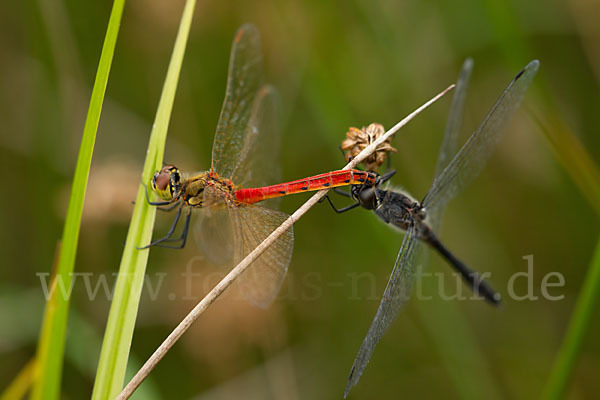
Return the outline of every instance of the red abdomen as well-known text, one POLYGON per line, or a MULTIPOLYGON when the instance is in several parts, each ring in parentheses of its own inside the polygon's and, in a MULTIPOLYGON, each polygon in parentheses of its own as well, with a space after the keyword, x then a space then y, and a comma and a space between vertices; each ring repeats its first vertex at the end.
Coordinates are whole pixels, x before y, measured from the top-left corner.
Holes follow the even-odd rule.
POLYGON ((285 183, 257 188, 252 188, 240 189, 235 192, 236 199, 241 202, 249 204, 258 202, 269 199, 302 192, 313 191, 355 184, 370 184, 374 185, 377 177, 375 173, 356 170, 339 170, 331 172, 285 183))

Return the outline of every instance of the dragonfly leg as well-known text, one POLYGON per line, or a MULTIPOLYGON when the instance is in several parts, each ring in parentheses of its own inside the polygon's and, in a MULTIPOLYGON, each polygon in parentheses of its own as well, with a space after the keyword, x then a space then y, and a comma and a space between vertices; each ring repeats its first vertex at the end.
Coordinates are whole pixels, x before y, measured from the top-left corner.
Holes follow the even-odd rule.
POLYGON ((188 235, 191 216, 191 209, 187 214, 183 230, 181 234, 178 238, 172 238, 166 239, 158 243, 154 245, 158 247, 177 249, 184 248, 186 243, 188 235), (182 243, 171 245, 164 243, 166 242, 172 243, 180 241, 182 243))
MULTIPOLYGON (((338 148, 342 154, 343 158, 346 159, 346 154, 344 152, 344 150, 343 150, 341 145, 339 145, 338 148)), ((349 160, 348 161, 348 162, 352 160, 351 159, 349 160)), ((349 158, 351 158, 350 156, 349 158)))
POLYGON ((336 213, 342 213, 348 211, 357 207, 361 204, 359 202, 355 203, 343 208, 339 209, 334 205, 332 201, 328 195, 325 196, 325 197, 333 209, 336 213))
MULTIPOLYGON (((174 203, 169 201, 153 202, 148 201, 148 204, 155 206, 157 206, 157 209, 161 211, 170 211, 178 205, 178 203, 174 203), (172 206, 164 208, 162 208, 159 206, 168 205, 171 204, 172 206)), ((137 204, 136 203, 135 201, 131 201, 132 206, 133 205, 137 204)))
POLYGON ((150 247, 155 246, 163 242, 168 242, 180 240, 182 239, 172 239, 172 236, 175 230, 180 218, 182 210, 182 208, 179 208, 176 215, 173 223, 166 236, 162 238, 156 240, 147 245, 142 247, 138 247, 139 250, 145 249, 150 247))
MULTIPOLYGON (((336 192, 336 193, 344 196, 350 198, 352 197, 350 193, 345 191, 342 189, 335 187, 337 188, 333 188, 333 191, 336 192)), ((317 202, 321 203, 326 199, 324 198, 328 198, 328 195, 326 195, 317 202)))
POLYGON ((386 169, 387 171, 391 171, 391 155, 389 152, 387 155, 386 165, 386 169))
POLYGON ((182 233, 181 237, 182 241, 181 246, 183 248, 185 246, 187 239, 189 231, 189 228, 191 216, 191 210, 189 210, 187 216, 186 214, 186 219, 183 232, 182 233))
POLYGON ((395 170, 390 170, 383 175, 379 176, 378 181, 376 184, 378 185, 384 183, 390 179, 395 175, 397 171, 395 170))
POLYGON ((339 188, 335 188, 333 189, 335 193, 342 195, 346 197, 350 198, 352 197, 350 193, 343 190, 344 189, 339 188))
POLYGON ((157 207, 157 210, 164 212, 169 212, 173 210, 175 208, 181 204, 178 202, 174 202, 176 203, 172 203, 170 206, 166 207, 157 207))

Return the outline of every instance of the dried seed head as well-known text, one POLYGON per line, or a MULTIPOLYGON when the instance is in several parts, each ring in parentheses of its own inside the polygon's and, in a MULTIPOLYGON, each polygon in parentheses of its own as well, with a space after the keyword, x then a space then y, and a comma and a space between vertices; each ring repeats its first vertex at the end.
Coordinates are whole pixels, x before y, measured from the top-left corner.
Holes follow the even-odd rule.
MULTIPOLYGON (((346 134, 346 139, 341 143, 341 148, 345 153, 348 162, 355 157, 365 148, 385 133, 384 127, 381 124, 373 123, 368 126, 360 129, 351 126, 346 134)), ((373 153, 362 162, 366 169, 372 171, 377 171, 378 167, 384 163, 388 152, 396 152, 397 150, 391 146, 391 138, 388 138, 385 142, 381 143, 373 153)))

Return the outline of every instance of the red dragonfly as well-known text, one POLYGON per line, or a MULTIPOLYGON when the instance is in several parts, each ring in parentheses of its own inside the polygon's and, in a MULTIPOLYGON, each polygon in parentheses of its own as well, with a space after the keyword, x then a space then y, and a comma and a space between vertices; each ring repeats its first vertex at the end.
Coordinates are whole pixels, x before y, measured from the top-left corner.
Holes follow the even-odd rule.
MULTIPOLYGON (((237 32, 232 47, 226 93, 215 135, 212 153, 212 164, 210 170, 189 176, 182 175, 177 167, 169 164, 155 173, 150 186, 163 201, 149 203, 158 206, 165 206, 162 210, 177 210, 173 224, 165 237, 155 240, 146 247, 155 246, 182 248, 186 244, 192 212, 198 210, 199 218, 193 229, 198 243, 210 261, 225 262, 232 257, 236 265, 288 217, 286 213, 252 204, 262 201, 274 202, 275 198, 290 194, 354 184, 375 184, 377 174, 356 170, 341 170, 272 186, 263 186, 270 181, 276 181, 278 171, 276 162, 279 148, 279 135, 276 118, 277 95, 272 87, 262 83, 262 56, 258 31, 251 25, 244 25, 237 32), (183 214, 185 222, 182 233, 175 238, 174 232, 183 214)), ((291 228, 268 248, 237 281, 250 302, 261 307, 267 307, 277 294, 287 271, 293 248, 293 233, 291 228)))

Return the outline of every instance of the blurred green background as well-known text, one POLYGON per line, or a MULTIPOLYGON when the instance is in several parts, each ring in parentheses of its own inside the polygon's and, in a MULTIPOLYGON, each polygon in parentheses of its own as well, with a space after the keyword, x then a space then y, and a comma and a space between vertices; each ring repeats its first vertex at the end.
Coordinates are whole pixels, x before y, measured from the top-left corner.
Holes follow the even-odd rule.
MULTIPOLYGON (((337 147, 349 126, 362 126, 375 121, 389 127, 455 79, 465 57, 472 56, 475 64, 463 128, 463 141, 472 132, 513 76, 534 57, 541 61, 540 73, 481 178, 448 207, 441 237, 455 253, 476 270, 491 272, 491 282, 506 297, 512 274, 527 270, 526 256, 533 255, 533 300, 506 300, 503 309, 496 310, 479 301, 442 301, 434 278, 425 279, 424 289, 433 299, 411 301, 379 345, 370 364, 350 398, 538 398, 545 383, 578 294, 598 236, 598 205, 586 184, 576 185, 562 160, 585 160, 585 154, 561 138, 575 138, 594 163, 600 162, 600 24, 600 5, 594 0, 553 1, 356 1, 350 2, 207 1, 198 3, 173 113, 165 160, 188 170, 204 170, 210 165, 210 149, 223 97, 231 40, 239 24, 255 22, 262 36, 267 80, 277 86, 282 98, 282 178, 289 180, 339 168, 345 164, 337 147), (540 288, 545 275, 551 272, 563 274, 566 285, 548 289, 559 301, 545 299, 540 288), (547 134, 560 144, 552 148, 547 134)), ((259 399, 341 398, 349 370, 375 312, 402 238, 364 209, 338 216, 325 204, 316 206, 296 225, 294 257, 281 296, 268 311, 253 309, 231 291, 210 308, 150 375, 136 398, 259 399)), ((34 354, 44 299, 39 273, 50 273, 64 214, 87 106, 112 2, 42 1, 3 2, 0 14, 0 161, 5 181, 2 199, 0 294, 0 388, 7 386, 34 354)), ((87 274, 94 288, 101 273, 112 286, 121 254, 150 130, 184 2, 130 0, 126 6, 99 129, 84 212, 76 271, 87 274)), ((184 251, 152 250, 147 274, 157 297, 145 289, 132 346, 132 369, 144 361, 184 315, 224 272, 195 259, 198 252, 192 242, 184 251), (190 288, 181 276, 189 264, 199 273, 190 288)), ((85 398, 90 396, 109 304, 102 291, 90 301, 84 280, 77 278, 73 291, 63 385, 64 398, 85 398)), ((448 95, 395 136, 392 166, 400 172, 392 179, 420 199, 429 187, 450 102, 448 95)), ((569 392, 569 399, 595 398, 600 391, 600 325, 596 317, 588 332, 569 392)), ((445 264, 432 254, 428 271, 443 273, 446 293, 453 293, 454 280, 445 264)), ((308 197, 301 195, 284 199, 281 209, 291 213, 308 197)), ((158 215, 157 234, 167 231, 171 217, 158 215)), ((515 280, 515 292, 523 296, 529 288, 524 277, 515 280)))

